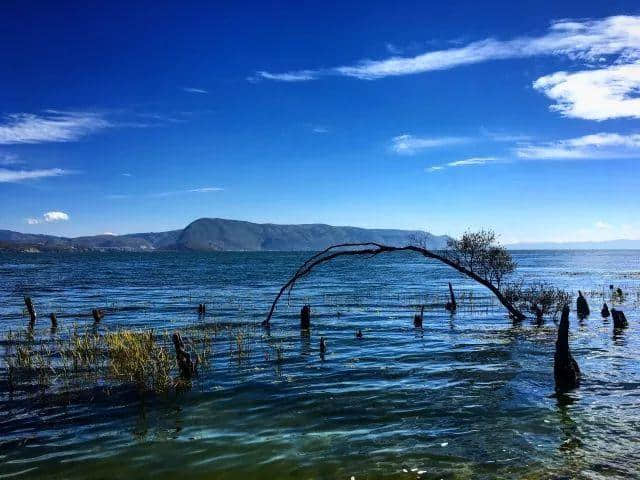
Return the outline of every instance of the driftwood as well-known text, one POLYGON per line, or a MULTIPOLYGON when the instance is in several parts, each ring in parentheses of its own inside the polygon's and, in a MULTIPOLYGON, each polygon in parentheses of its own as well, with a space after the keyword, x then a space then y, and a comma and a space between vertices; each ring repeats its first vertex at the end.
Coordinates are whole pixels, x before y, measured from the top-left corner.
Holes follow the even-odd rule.
POLYGON ((196 365, 192 360, 190 354, 186 352, 184 343, 179 332, 174 332, 172 338, 176 353, 176 358, 179 369, 183 378, 188 380, 189 379, 196 375, 196 365))
POLYGON ((91 313, 95 323, 99 323, 102 319, 104 317, 104 313, 102 310, 98 309, 93 309, 91 313))
POLYGON ((560 393, 569 391, 578 387, 580 382, 581 373, 577 363, 571 354, 568 341, 569 325, 569 307, 566 305, 563 309, 559 326, 554 359, 554 368, 555 390, 560 393))
POLYGON ((514 321, 521 321, 525 319, 525 315, 512 304, 502 293, 496 285, 452 259, 442 254, 431 251, 419 246, 411 245, 400 247, 389 246, 373 242, 363 243, 346 243, 331 246, 309 258, 281 288, 273 302, 267 316, 261 325, 268 326, 275 310, 277 303, 285 292, 290 292, 297 281, 309 274, 315 267, 339 257, 362 256, 370 258, 384 253, 399 252, 416 252, 426 258, 436 260, 447 265, 479 283, 491 291, 505 308, 514 321))
POLYGON ((451 313, 455 313, 457 306, 454 293, 452 286, 452 285, 449 281, 448 288, 449 286, 450 297, 450 301, 445 304, 445 309, 451 313))
POLYGON ((37 316, 33 303, 30 297, 24 297, 25 306, 26 306, 30 319, 30 325, 32 326, 35 324, 37 316))
POLYGON ((610 312, 607 303, 605 302, 601 310, 601 315, 603 318, 607 318, 610 316, 610 312))
POLYGON ((306 330, 310 329, 311 309, 310 305, 304 305, 301 310, 300 315, 300 328, 306 330))
POLYGON ((576 302, 577 314, 579 319, 584 319, 590 315, 590 310, 587 301, 583 295, 581 291, 578 291, 579 295, 576 302))
POLYGON ((612 308, 611 311, 613 322, 614 329, 622 329, 628 327, 628 322, 625 315, 623 311, 612 308))
POLYGON ((414 315, 414 319, 413 321, 414 327, 418 328, 422 328, 423 322, 423 315, 425 307, 424 305, 421 305, 420 313, 414 315))

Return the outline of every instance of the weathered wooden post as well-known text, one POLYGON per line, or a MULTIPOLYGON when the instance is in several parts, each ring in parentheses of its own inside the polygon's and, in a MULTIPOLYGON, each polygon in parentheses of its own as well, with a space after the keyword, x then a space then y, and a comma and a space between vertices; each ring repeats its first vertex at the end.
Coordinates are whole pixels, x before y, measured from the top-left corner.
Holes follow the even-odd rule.
POLYGON ((323 359, 324 358, 326 351, 326 343, 324 337, 321 337, 320 340, 320 355, 323 359))
POLYGON ((559 326, 554 359, 554 368, 555 390, 560 393, 574 389, 579 386, 581 373, 577 363, 571 354, 568 341, 569 325, 569 307, 565 305, 563 309, 559 326))
POLYGON ((309 329, 310 327, 310 320, 311 310, 310 305, 307 304, 302 307, 300 314, 300 328, 303 329, 309 329))
POLYGON ((24 301, 29 315, 30 317, 30 325, 32 326, 35 324, 37 316, 36 313, 33 303, 30 297, 24 297, 24 301))
POLYGON ((198 314, 202 316, 204 316, 206 313, 206 305, 202 303, 198 305, 198 314))
POLYGON ((414 317, 413 323, 415 328, 422 328, 423 322, 423 314, 425 306, 421 305, 420 313, 419 314, 415 314, 414 317))
POLYGON ((51 326, 51 330, 54 331, 56 330, 58 326, 56 314, 55 313, 51 313, 50 316, 51 326))
POLYGON ((172 339, 175 347, 177 363, 181 373, 181 376, 185 379, 191 379, 196 373, 196 366, 193 362, 189 353, 186 352, 184 343, 179 332, 174 332, 172 339))
POLYGON ((104 316, 104 312, 102 310, 98 309, 93 309, 91 313, 95 323, 99 323, 104 316))
POLYGON ((623 311, 612 308, 611 313, 612 316, 614 329, 622 329, 628 327, 628 322, 625 315, 623 311))
POLYGON ((607 318, 610 316, 610 312, 608 306, 606 302, 605 301, 601 310, 601 315, 603 318, 607 318))
POLYGON ((579 295, 576 304, 578 317, 580 320, 584 319, 589 316, 590 310, 588 304, 581 291, 578 291, 579 295))
POLYGON ((448 285, 450 294, 450 301, 446 303, 445 308, 447 310, 453 313, 457 310, 457 306, 454 293, 452 286, 452 285, 449 281, 448 285))

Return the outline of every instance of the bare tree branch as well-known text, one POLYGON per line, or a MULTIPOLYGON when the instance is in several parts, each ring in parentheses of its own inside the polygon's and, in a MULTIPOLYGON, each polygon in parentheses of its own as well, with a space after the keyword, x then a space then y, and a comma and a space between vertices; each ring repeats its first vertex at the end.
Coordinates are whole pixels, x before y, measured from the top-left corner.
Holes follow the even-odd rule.
MULTIPOLYGON (((370 242, 364 243, 349 243, 333 245, 307 259, 296 272, 280 290, 273 302, 266 319, 263 321, 263 325, 268 326, 280 298, 287 291, 291 292, 296 282, 307 275, 316 267, 339 257, 358 256, 372 257, 381 254, 402 251, 409 251, 417 253, 427 258, 439 261, 451 267, 489 289, 507 310, 512 318, 519 322, 526 317, 502 294, 498 286, 491 282, 492 275, 481 276, 460 262, 445 255, 431 251, 422 246, 412 245, 397 247, 370 242)), ((475 258, 478 252, 473 252, 475 258)), ((511 269, 514 264, 510 264, 511 269)))

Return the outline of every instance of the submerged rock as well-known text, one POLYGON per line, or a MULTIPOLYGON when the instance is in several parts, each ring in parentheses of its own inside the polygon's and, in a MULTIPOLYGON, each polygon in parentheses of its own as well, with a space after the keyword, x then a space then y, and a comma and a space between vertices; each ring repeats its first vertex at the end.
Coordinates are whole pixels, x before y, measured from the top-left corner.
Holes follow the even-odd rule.
POLYGON ((568 339, 569 327, 569 306, 564 306, 558 330, 558 335, 556 343, 556 348, 554 358, 554 368, 555 390, 560 393, 574 389, 579 386, 581 374, 578 364, 572 356, 569 347, 568 339))

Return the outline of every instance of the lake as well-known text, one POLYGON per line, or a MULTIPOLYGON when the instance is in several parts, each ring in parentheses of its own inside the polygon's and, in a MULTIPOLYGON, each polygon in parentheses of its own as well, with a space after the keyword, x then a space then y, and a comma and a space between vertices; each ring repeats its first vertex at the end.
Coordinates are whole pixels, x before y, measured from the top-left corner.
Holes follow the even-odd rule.
POLYGON ((173 332, 217 325, 211 359, 190 390, 176 395, 140 397, 129 392, 87 395, 62 403, 8 393, 6 364, 2 361, 0 401, 0 478, 31 479, 259 478, 282 479, 366 479, 577 478, 640 478, 640 251, 516 251, 517 275, 527 281, 546 280, 573 293, 569 344, 584 376, 581 387, 561 401, 553 396, 553 356, 557 325, 551 319, 541 326, 527 321, 515 326, 487 291, 446 267, 405 253, 369 259, 342 259, 317 269, 280 302, 269 331, 260 326, 276 293, 309 253, 136 253, 0 254, 0 333, 26 330, 23 295, 31 295, 39 314, 35 336, 65 336, 71 328, 91 329, 90 309, 103 308, 107 314, 98 327, 101 332, 126 328, 173 332), (630 323, 628 330, 614 336, 611 320, 603 320, 599 313, 604 298, 610 303, 610 283, 626 292, 622 307, 630 323), (234 352, 233 325, 242 325, 250 347, 242 358, 234 352), (577 289, 584 291, 593 314, 581 323, 575 317, 577 289), (310 334, 299 331, 299 310, 307 302, 313 307, 310 334), (450 280, 458 296, 459 311, 453 316, 444 310, 450 280), (423 329, 414 329, 412 320, 419 304, 426 304, 423 329), (57 312, 60 326, 54 335, 48 329, 48 312, 57 312), (327 340, 327 355, 319 357, 320 336, 327 340), (196 314, 199 302, 208 305, 205 317, 196 314))

